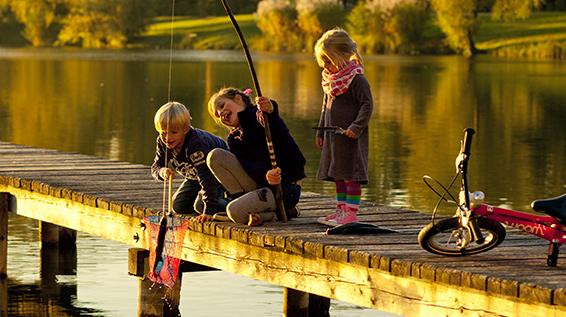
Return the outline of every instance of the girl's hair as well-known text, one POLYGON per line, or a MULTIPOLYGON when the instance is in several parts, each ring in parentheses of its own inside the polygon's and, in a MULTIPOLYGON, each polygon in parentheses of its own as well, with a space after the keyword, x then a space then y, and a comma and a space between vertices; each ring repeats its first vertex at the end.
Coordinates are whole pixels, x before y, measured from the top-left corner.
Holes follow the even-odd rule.
POLYGON ((361 65, 363 61, 359 53, 358 52, 357 45, 344 29, 337 27, 326 32, 319 38, 315 45, 315 56, 320 67, 324 66, 323 57, 328 58, 332 63, 340 68, 347 64, 349 61, 354 60, 361 65))
POLYGON ((221 120, 216 111, 217 105, 217 101, 221 98, 225 98, 233 100, 236 98, 236 95, 240 95, 242 99, 247 106, 252 106, 253 104, 249 96, 239 89, 232 87, 227 87, 221 89, 210 97, 208 104, 208 111, 210 115, 218 125, 224 126, 221 120))
POLYGON ((190 127, 191 122, 191 118, 189 110, 182 104, 174 101, 170 101, 165 104, 159 108, 154 117, 154 121, 155 129, 159 132, 163 131, 167 129, 184 129, 190 127))

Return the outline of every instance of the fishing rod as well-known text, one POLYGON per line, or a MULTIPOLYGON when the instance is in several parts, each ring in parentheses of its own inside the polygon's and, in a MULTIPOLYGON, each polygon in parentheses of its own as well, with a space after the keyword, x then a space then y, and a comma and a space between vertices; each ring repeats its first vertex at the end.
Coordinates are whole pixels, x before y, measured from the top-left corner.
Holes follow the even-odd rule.
MULTIPOLYGON (((245 54, 254 86, 258 97, 262 96, 261 90, 254 67, 252 58, 244 37, 236 20, 233 15, 227 0, 221 0, 224 8, 231 21, 234 28, 238 36, 245 54)), ((266 113, 262 112, 267 145, 270 157, 272 169, 277 168, 277 165, 268 118, 266 113)), ((275 187, 276 190, 275 197, 278 212, 276 213, 279 220, 283 222, 287 222, 287 218, 285 208, 283 202, 283 196, 281 184, 277 184, 275 187)))

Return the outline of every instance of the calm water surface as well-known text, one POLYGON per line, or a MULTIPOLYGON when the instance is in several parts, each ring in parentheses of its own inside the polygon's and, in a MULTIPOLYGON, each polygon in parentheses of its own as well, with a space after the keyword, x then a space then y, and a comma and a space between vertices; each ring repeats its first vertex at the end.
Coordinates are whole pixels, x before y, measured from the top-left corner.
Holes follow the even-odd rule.
MULTIPOLYGON (((459 57, 366 57, 366 75, 370 82, 376 106, 370 125, 370 183, 363 193, 364 198, 379 203, 428 212, 436 202, 435 196, 422 184, 421 177, 427 173, 447 184, 454 172, 454 160, 464 128, 472 127, 478 131, 472 149, 470 184, 473 190, 484 190, 489 203, 525 210, 533 199, 554 196, 566 192, 566 62, 509 61, 483 57, 469 61, 459 57)), ((0 140, 27 145, 77 152, 148 165, 153 161, 156 134, 152 122, 153 114, 168 98, 168 52, 100 52, 41 50, 0 50, 0 140)), ((58 295, 47 298, 39 290, 44 283, 38 268, 37 222, 11 215, 9 221, 9 307, 13 315, 56 314, 95 316, 135 316, 137 309, 137 282, 127 275, 127 246, 79 233, 77 244, 77 273, 57 276, 58 295)), ((333 185, 314 180, 319 155, 313 146, 313 127, 318 121, 321 99, 320 70, 310 55, 259 55, 254 58, 263 93, 278 101, 284 117, 308 159, 305 190, 333 194, 333 185)), ((228 316, 235 312, 248 316, 281 316, 282 290, 278 287, 223 272, 186 274, 183 279, 181 310, 187 316, 228 316)), ((208 115, 205 106, 209 96, 222 86, 252 87, 247 68, 240 52, 175 52, 172 73, 171 98, 190 106, 194 126, 225 136, 227 131, 215 125, 208 115)), ((333 301, 331 315, 336 316, 385 316, 389 314, 333 301)), ((448 214, 451 206, 441 209, 448 214)))

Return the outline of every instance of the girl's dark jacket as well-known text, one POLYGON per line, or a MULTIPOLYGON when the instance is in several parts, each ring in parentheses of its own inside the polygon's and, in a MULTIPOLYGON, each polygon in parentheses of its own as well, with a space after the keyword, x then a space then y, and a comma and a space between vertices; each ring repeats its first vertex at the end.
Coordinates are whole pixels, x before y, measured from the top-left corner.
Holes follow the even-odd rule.
POLYGON ((205 205, 204 213, 209 214, 213 214, 218 211, 218 199, 219 195, 218 191, 221 186, 206 164, 206 159, 207 155, 212 149, 217 148, 228 149, 225 141, 218 137, 206 131, 191 127, 187 133, 181 151, 174 154, 172 150, 168 150, 158 135, 157 139, 156 154, 151 169, 152 176, 157 180, 163 180, 159 175, 159 168, 166 167, 165 160, 166 150, 167 152, 167 159, 170 163, 172 168, 187 179, 198 181, 201 186, 203 193, 202 197, 205 205))
MULTIPOLYGON (((230 150, 238 159, 246 172, 255 180, 259 187, 263 187, 268 186, 266 175, 267 171, 271 169, 271 162, 266 142, 265 129, 260 123, 261 112, 254 106, 248 105, 244 110, 238 113, 240 123, 239 127, 231 131, 227 139, 230 150)), ((304 166, 306 161, 302 153, 283 120, 279 115, 278 106, 276 102, 272 101, 274 109, 272 113, 267 115, 269 122, 277 164, 282 172, 282 183, 293 183, 305 178, 304 166)))

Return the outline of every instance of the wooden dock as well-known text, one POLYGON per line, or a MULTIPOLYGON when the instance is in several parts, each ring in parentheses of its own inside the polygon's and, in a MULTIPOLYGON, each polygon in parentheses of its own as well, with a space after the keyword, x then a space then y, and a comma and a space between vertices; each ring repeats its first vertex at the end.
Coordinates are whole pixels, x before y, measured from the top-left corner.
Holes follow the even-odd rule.
MULTIPOLYGON (((421 249, 416 241, 419 230, 430 221, 430 215, 363 202, 360 219, 393 229, 399 233, 367 235, 326 235, 324 226, 316 223, 316 218, 328 214, 333 208, 333 198, 305 192, 300 202, 301 216, 285 224, 273 223, 254 228, 228 223, 212 222, 203 224, 191 223, 183 245, 182 260, 239 274, 281 286, 298 294, 312 294, 407 316, 566 316, 566 256, 560 256, 557 268, 546 267, 547 241, 510 230, 502 245, 484 254, 455 258, 432 255, 421 249)), ((128 244, 136 248, 148 249, 147 234, 140 225, 143 216, 156 214, 162 207, 162 184, 151 179, 149 166, 113 161, 86 155, 35 148, 0 142, 0 192, 9 193, 15 199, 0 204, 0 218, 3 204, 19 215, 128 244)), ((5 247, 0 246, 0 257, 6 257, 5 247)), ((7 267, 0 260, 0 275, 7 267)))

